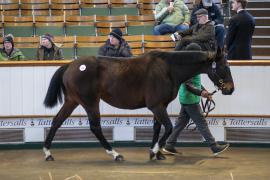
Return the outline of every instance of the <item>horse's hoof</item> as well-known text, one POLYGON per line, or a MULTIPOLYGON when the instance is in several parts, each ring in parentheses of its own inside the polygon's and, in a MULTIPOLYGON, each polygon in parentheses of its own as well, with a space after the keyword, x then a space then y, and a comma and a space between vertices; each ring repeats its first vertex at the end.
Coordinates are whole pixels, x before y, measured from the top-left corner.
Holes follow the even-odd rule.
POLYGON ((156 155, 156 159, 159 160, 165 160, 167 158, 160 152, 162 151, 158 151, 156 155))
POLYGON ((115 157, 115 161, 120 162, 124 161, 124 157, 121 155, 119 155, 115 157))
POLYGON ((46 157, 45 160, 46 161, 54 161, 54 159, 52 155, 50 155, 46 157))
POLYGON ((150 160, 154 160, 152 159, 154 158, 156 154, 152 151, 150 149, 150 155, 149 153, 150 160))

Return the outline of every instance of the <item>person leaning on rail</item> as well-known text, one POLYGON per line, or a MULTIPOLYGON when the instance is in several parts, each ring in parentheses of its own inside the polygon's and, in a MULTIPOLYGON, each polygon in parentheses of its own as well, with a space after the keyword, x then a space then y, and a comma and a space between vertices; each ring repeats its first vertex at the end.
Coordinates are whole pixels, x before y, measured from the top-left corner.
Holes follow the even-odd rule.
POLYGON ((208 11, 208 19, 214 24, 215 30, 215 37, 217 41, 217 45, 221 48, 223 48, 224 44, 225 29, 224 26, 224 19, 218 6, 211 0, 200 0, 200 2, 196 5, 194 7, 191 14, 191 26, 196 24, 197 22, 197 18, 195 13, 200 9, 204 8, 205 9, 208 11))
POLYGON ((189 29, 182 32, 177 32, 171 35, 172 39, 174 36, 174 40, 178 40, 177 46, 176 46, 175 50, 184 50, 189 44, 194 43, 198 44, 204 52, 205 51, 214 51, 216 50, 215 29, 213 23, 208 18, 208 12, 207 10, 202 8, 202 9, 197 10, 195 13, 198 22, 189 29))

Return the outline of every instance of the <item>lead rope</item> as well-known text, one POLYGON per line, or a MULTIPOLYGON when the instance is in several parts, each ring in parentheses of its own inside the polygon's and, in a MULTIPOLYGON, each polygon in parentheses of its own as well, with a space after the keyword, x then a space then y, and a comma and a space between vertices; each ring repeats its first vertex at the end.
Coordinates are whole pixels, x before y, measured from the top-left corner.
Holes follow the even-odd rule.
MULTIPOLYGON (((215 109, 215 103, 213 99, 211 99, 207 98, 205 102, 204 102, 202 98, 201 99, 201 105, 203 113, 204 118, 207 118, 209 113, 215 109)), ((193 120, 191 120, 187 126, 186 129, 189 129, 190 126, 194 124, 195 124, 193 120)), ((211 93, 209 95, 213 96, 217 91, 216 90, 211 93)), ((192 130, 191 128, 191 131, 195 131, 197 129, 196 125, 192 130)))

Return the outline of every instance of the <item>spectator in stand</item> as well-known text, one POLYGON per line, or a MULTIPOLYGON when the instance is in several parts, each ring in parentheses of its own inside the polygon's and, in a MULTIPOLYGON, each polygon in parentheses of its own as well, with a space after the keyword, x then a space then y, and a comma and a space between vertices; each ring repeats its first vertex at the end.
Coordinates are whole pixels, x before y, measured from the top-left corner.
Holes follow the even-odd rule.
POLYGON ((109 39, 106 41, 104 45, 99 48, 98 55, 104 56, 119 57, 131 57, 132 55, 131 49, 127 42, 122 38, 122 32, 119 28, 115 28, 117 29, 112 30, 109 35, 109 39))
POLYGON ((198 22, 189 29, 184 31, 185 32, 178 32, 174 33, 175 39, 179 40, 175 49, 175 50, 179 51, 181 50, 185 50, 187 46, 193 43, 194 43, 198 44, 203 51, 214 51, 216 50, 216 46, 215 35, 214 26, 210 20, 208 18, 208 12, 207 10, 202 8, 196 11, 195 14, 198 22))
POLYGON ((5 36, 3 40, 3 48, 0 49, 0 61, 18 61, 26 59, 22 52, 18 49, 14 47, 14 38, 12 34, 9 34, 5 36))
POLYGON ((216 4, 211 1, 213 0, 200 0, 200 3, 194 6, 191 17, 191 25, 193 25, 197 23, 197 20, 195 12, 200 9, 203 8, 207 10, 208 12, 208 17, 210 21, 212 21, 215 27, 215 37, 217 41, 217 45, 221 48, 225 47, 224 46, 224 40, 225 32, 224 23, 224 19, 221 13, 220 9, 216 4))
POLYGON ((229 22, 228 30, 226 38, 226 43, 228 55, 227 59, 231 60, 251 60, 252 58, 251 46, 252 44, 252 38, 255 26, 255 21, 252 15, 245 10, 245 9, 247 5, 247 0, 233 0, 232 5, 232 10, 236 11, 238 13, 232 17, 229 22))
POLYGON ((155 19, 160 22, 160 24, 154 27, 153 34, 156 35, 162 35, 176 32, 177 31, 183 31, 189 28, 190 18, 190 13, 188 8, 183 1, 184 0, 173 0, 175 1, 169 0, 161 0, 157 5, 155 9, 155 19))
POLYGON ((53 42, 54 37, 50 34, 47 33, 47 34, 41 36, 41 42, 39 47, 37 51, 37 60, 63 60, 64 58, 60 43, 59 45, 53 42))

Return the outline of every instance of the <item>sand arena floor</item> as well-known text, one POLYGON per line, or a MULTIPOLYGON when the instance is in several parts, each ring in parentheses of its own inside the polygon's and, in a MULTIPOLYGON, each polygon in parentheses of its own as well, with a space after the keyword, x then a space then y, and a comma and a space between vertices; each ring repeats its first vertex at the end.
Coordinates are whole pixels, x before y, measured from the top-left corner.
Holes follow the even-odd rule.
POLYGON ((40 150, 0 150, 0 180, 104 180, 171 180, 249 180, 270 180, 270 148, 238 148, 232 147, 222 155, 216 158, 213 157, 208 147, 192 147, 178 148, 184 154, 177 156, 167 156, 166 161, 149 161, 148 148, 144 148, 116 148, 125 158, 125 162, 114 162, 110 156, 108 156, 102 148, 85 148, 63 149, 52 149, 51 151, 56 161, 49 162, 45 162, 43 158, 43 152, 40 150))

